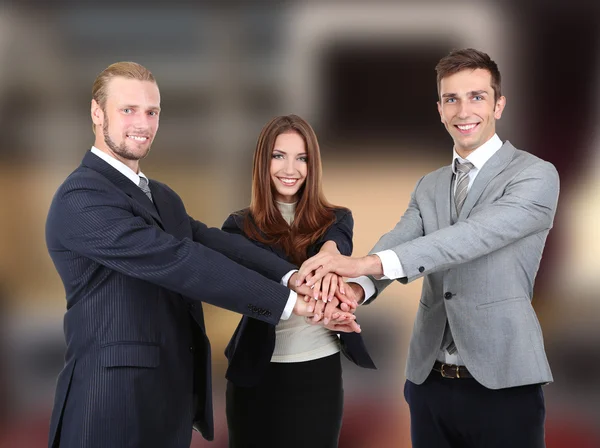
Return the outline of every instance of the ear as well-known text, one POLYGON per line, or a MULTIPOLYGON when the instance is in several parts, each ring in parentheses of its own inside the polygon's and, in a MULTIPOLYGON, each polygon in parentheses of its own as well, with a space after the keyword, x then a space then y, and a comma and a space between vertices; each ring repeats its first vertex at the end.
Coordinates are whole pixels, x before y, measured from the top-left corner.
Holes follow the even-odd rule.
POLYGON ((444 122, 442 114, 442 107, 440 102, 438 100, 437 103, 438 112, 440 116, 441 121, 442 123, 444 122))
POLYGON ((102 126, 104 122, 104 113, 102 109, 98 103, 97 104, 96 100, 92 99, 91 104, 91 117, 94 124, 94 125, 98 126, 102 126))
POLYGON ((501 96, 496 103, 494 113, 494 117, 497 121, 501 118, 503 111, 506 105, 506 98, 503 96, 501 96))

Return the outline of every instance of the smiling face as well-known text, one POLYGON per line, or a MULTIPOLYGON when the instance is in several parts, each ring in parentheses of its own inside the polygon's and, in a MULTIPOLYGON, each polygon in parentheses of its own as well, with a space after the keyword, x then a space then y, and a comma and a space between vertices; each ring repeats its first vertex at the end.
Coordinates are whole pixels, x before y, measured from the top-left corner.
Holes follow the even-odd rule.
POLYGON ((273 193, 276 201, 290 203, 298 201, 298 193, 306 179, 308 170, 306 145, 304 139, 297 133, 292 131, 277 135, 271 157, 270 170, 271 183, 274 189, 273 193))
POLYGON ((455 149, 460 156, 465 158, 473 151, 492 138, 495 133, 495 121, 500 119, 507 100, 502 96, 495 100, 495 92, 491 85, 491 75, 489 71, 484 69, 465 69, 441 79, 440 86, 440 100, 438 104, 438 109, 442 122, 454 141, 455 149))
POLYGON ((136 172, 139 168, 139 160, 147 156, 159 126, 160 94, 156 83, 149 81, 143 81, 121 77, 115 77, 108 82, 106 102, 103 107, 92 99, 92 119, 96 128, 96 135, 95 146, 124 163, 136 172))

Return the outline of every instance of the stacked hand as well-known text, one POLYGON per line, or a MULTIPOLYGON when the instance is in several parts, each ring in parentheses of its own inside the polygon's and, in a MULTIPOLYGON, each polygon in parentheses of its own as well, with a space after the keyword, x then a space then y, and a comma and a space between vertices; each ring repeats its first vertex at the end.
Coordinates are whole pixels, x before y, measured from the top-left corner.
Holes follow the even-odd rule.
POLYGON ((360 326, 355 321, 356 317, 354 313, 358 303, 355 290, 343 281, 342 277, 332 273, 328 273, 322 279, 310 286, 303 284, 296 286, 297 272, 289 279, 289 286, 297 292, 299 298, 294 309, 294 313, 305 317, 308 322, 315 325, 323 325, 330 330, 338 332, 361 332, 360 326))

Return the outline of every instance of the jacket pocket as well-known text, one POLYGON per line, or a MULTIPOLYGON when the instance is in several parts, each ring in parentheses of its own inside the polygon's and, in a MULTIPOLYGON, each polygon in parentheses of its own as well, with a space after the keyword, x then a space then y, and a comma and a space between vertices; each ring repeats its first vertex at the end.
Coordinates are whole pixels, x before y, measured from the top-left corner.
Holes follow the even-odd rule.
POLYGON ((132 367, 155 368, 159 366, 160 360, 160 349, 158 345, 127 343, 121 343, 101 347, 99 356, 102 367, 132 367))
POLYGON ((477 305, 476 308, 478 310, 485 309, 491 307, 500 306, 508 304, 519 301, 529 301, 529 297, 513 297, 509 298, 505 298, 497 299, 492 301, 477 305))

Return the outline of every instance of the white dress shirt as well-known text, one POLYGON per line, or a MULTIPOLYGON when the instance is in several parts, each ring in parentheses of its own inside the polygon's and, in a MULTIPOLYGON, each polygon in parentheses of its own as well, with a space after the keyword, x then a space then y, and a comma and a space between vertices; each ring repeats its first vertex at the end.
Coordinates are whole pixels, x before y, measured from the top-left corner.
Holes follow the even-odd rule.
MULTIPOLYGON (((462 159, 453 149, 452 170, 456 176, 455 163, 456 158, 462 163, 467 161, 473 164, 474 168, 469 171, 469 180, 468 189, 470 189, 479 172, 487 161, 502 147, 503 143, 495 133, 494 136, 481 146, 472 152, 466 159, 462 159)), ((391 280, 406 277, 404 270, 395 252, 391 249, 374 253, 380 258, 384 274, 380 279, 387 279, 391 280)), ((365 276, 354 278, 347 280, 353 282, 360 284, 365 293, 364 305, 375 293, 375 287, 372 281, 365 276)), ((449 364, 464 365, 458 352, 452 355, 445 350, 441 350, 438 359, 449 364)), ((452 188, 456 188, 455 182, 452 188)))
MULTIPOLYGON (((140 181, 140 177, 148 178, 140 171, 137 173, 120 161, 103 151, 92 145, 91 152, 103 160, 129 179, 136 185, 139 186, 140 181)), ((281 316, 280 320, 287 320, 291 316, 298 297, 295 291, 290 290, 290 294, 286 305, 281 316)), ((296 270, 292 270, 283 277, 281 283, 287 287, 288 281, 296 270)))

